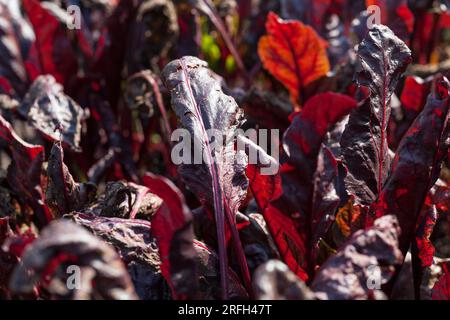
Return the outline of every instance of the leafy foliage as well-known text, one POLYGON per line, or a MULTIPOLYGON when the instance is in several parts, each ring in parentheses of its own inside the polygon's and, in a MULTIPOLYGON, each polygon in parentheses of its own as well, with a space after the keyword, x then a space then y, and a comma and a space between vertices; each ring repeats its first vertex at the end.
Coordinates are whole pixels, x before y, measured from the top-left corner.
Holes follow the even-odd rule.
POLYGON ((17 0, 0 2, 0 299, 395 299, 399 298, 449 299, 450 218, 449 115, 449 15, 441 1, 328 0, 214 1, 133 0, 76 1, 81 13, 81 28, 69 28, 68 1, 17 0), (81 291, 67 286, 69 267, 80 270, 81 291), (375 17, 366 8, 376 5, 381 9, 381 24, 371 24, 375 17), (181 142, 174 139, 184 129, 181 142))

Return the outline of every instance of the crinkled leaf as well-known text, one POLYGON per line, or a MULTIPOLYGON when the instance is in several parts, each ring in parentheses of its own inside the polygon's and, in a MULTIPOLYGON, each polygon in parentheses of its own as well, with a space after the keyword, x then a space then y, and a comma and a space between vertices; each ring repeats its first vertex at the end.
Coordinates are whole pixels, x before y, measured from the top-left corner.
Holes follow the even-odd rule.
MULTIPOLYGON (((88 213, 73 213, 69 217, 114 247, 126 265, 137 293, 141 299, 172 299, 170 288, 161 273, 161 259, 159 253, 158 242, 154 235, 154 228, 150 222, 137 219, 125 219, 105 217, 101 217, 88 213)), ((196 268, 198 273, 199 291, 198 299, 221 299, 220 279, 218 268, 218 257, 211 249, 201 242, 194 240, 194 246, 196 253, 196 268)), ((228 297, 233 298, 243 299, 248 297, 239 280, 232 270, 227 268, 227 277, 229 284, 228 297)), ((192 281, 192 279, 183 278, 178 281, 192 281)))
POLYGON ((257 300, 311 300, 315 299, 314 293, 290 270, 287 265, 278 260, 271 260, 259 266, 254 275, 253 285, 257 300))
POLYGON ((74 150, 80 150, 81 126, 81 122, 84 117, 83 109, 71 98, 64 94, 62 86, 50 75, 38 77, 33 83, 19 108, 19 112, 37 129, 45 135, 54 141, 59 141, 62 137, 62 141, 74 150))
POLYGON ((14 271, 10 283, 11 290, 16 293, 24 293, 31 292, 36 285, 45 287, 54 298, 67 299, 135 299, 136 295, 130 278, 121 260, 113 248, 100 240, 84 229, 69 221, 58 221, 52 223, 42 231, 39 238, 26 249, 20 264, 14 271), (69 274, 66 269, 71 265, 79 266, 80 284, 84 290, 71 290, 66 285, 69 274))
POLYGON ((133 219, 125 219, 105 217, 101 217, 90 214, 78 213, 74 213, 69 217, 78 224, 86 228, 96 236, 100 238, 107 243, 113 246, 121 258, 125 263, 137 293, 140 299, 150 300, 171 298, 170 292, 169 288, 162 275, 160 270, 161 260, 159 255, 157 241, 153 235, 152 226, 148 221, 133 219))
POLYGON ((396 266, 402 263, 403 257, 398 247, 398 239, 400 232, 399 224, 395 216, 390 215, 381 218, 375 221, 374 226, 366 230, 361 230, 357 232, 339 249, 337 253, 324 263, 315 278, 311 286, 319 299, 332 300, 377 299, 382 298, 385 296, 368 284, 377 283, 380 285, 384 284, 390 279, 394 272, 396 266))
POLYGON ((161 198, 150 192, 149 188, 129 182, 116 181, 106 183, 105 192, 94 202, 87 208, 84 211, 92 213, 99 216, 123 218, 148 220, 149 222, 160 207, 162 202, 161 198))
MULTIPOLYGON (((194 165, 180 164, 180 173, 191 190, 203 201, 211 205, 216 201, 220 202, 222 197, 230 208, 231 212, 235 212, 246 193, 247 185, 247 180, 245 176, 245 167, 246 161, 245 154, 234 150, 236 131, 242 121, 243 114, 233 99, 222 92, 220 84, 212 75, 205 62, 193 57, 186 57, 167 64, 162 76, 165 83, 172 95, 172 106, 180 120, 183 127, 190 132, 195 146, 200 146, 200 154, 210 161, 210 164, 194 165), (224 147, 220 146, 213 149, 207 135, 207 130, 215 130, 224 135, 224 147), (214 191, 220 196, 218 201, 215 198, 214 191)), ((214 209, 219 210, 219 205, 214 209)))
POLYGON ((427 194, 437 179, 443 157, 448 153, 443 144, 445 129, 448 122, 449 98, 449 85, 447 79, 442 78, 437 85, 433 93, 429 95, 426 105, 403 138, 398 148, 393 162, 392 171, 377 201, 372 207, 373 215, 378 216, 392 214, 397 215, 402 232, 399 242, 401 250, 405 254, 413 238, 416 224, 427 194))
MULTIPOLYGON (((218 235, 219 252, 222 274, 224 276, 226 272, 225 237, 225 216, 233 233, 233 241, 239 241, 235 224, 234 217, 247 192, 248 181, 245 175, 246 157, 243 151, 235 151, 236 131, 242 120, 242 112, 232 97, 225 95, 222 91, 220 83, 207 67, 205 62, 193 57, 184 57, 168 64, 163 70, 162 78, 172 97, 172 106, 183 127, 188 130, 194 143, 193 154, 205 155, 205 160, 200 164, 180 164, 179 172, 186 183, 202 202, 214 208, 214 212, 218 235), (223 144, 213 148, 207 130, 214 130, 214 134, 219 133, 223 138, 223 144)), ((242 248, 236 247, 238 258, 245 260, 243 252, 239 253, 242 248)), ((191 142, 182 141, 184 147, 189 147, 191 142)), ((223 277, 223 286, 226 295, 226 282, 223 277)), ((192 154, 189 154, 190 163, 194 163, 192 154)), ((248 275, 248 270, 242 272, 248 275)), ((246 269, 243 263, 242 268, 246 269)))
POLYGON ((341 139, 344 162, 348 169, 348 173, 345 179, 346 185, 349 193, 355 195, 358 202, 366 205, 375 200, 380 193, 389 171, 390 161, 387 137, 388 124, 391 111, 390 104, 391 97, 402 74, 411 60, 411 53, 407 46, 386 26, 375 25, 368 33, 358 49, 359 68, 356 77, 358 84, 366 86, 370 89, 370 95, 361 107, 351 113, 348 123, 341 139))
POLYGON ((266 27, 267 35, 260 38, 258 46, 258 53, 265 68, 289 90, 293 104, 301 104, 306 103, 302 97, 304 87, 323 76, 329 71, 330 67, 323 41, 312 28, 298 21, 284 20, 280 19, 275 13, 271 12, 267 18, 266 27))

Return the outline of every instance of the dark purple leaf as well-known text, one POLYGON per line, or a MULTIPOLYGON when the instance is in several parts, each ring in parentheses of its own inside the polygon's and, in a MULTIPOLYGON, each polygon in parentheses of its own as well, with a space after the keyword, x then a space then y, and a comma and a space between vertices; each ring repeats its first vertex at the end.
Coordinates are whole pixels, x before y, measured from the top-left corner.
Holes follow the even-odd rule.
POLYGON ((64 162, 64 154, 60 143, 55 143, 52 148, 48 161, 47 170, 48 183, 46 193, 46 202, 55 217, 60 217, 70 212, 79 210, 90 203, 96 197, 96 186, 89 183, 76 183, 73 178, 64 162))
POLYGON ((78 224, 86 228, 96 236, 115 248, 127 268, 137 293, 140 299, 150 300, 171 298, 170 290, 161 273, 160 267, 161 263, 157 242, 152 231, 152 226, 148 221, 105 217, 99 217, 91 214, 75 213, 69 217, 78 224))
MULTIPOLYGON (((312 207, 312 201, 314 189, 314 176, 317 170, 318 159, 322 144, 326 140, 328 132, 352 110, 357 107, 357 101, 345 95, 328 92, 319 94, 308 100, 301 112, 294 116, 291 125, 285 133, 283 143, 287 159, 281 168, 282 186, 282 196, 272 201, 270 205, 263 213, 273 237, 284 260, 292 270, 303 280, 308 279, 308 275, 313 273, 314 265, 312 256, 314 249, 313 238, 313 228, 318 232, 317 226, 313 226, 312 219, 321 219, 320 215, 334 214, 334 212, 320 213, 322 196, 316 196, 315 210, 314 214, 318 216, 313 218, 312 207)), ((326 168, 331 172, 323 172, 318 174, 320 178, 317 182, 317 188, 321 183, 328 184, 324 181, 320 182, 321 178, 333 176, 334 169, 326 168)), ((315 234, 314 238, 318 239, 324 235, 315 234)))
POLYGON ((56 82, 54 77, 47 75, 38 77, 33 83, 19 108, 19 112, 37 129, 52 140, 58 142, 61 138, 63 143, 68 145, 72 150, 80 150, 81 126, 81 122, 85 115, 83 109, 72 99, 68 96, 64 94, 62 86, 56 82))
MULTIPOLYGON (((172 97, 172 106, 183 127, 189 131, 190 137, 194 142, 194 147, 192 151, 194 154, 205 155, 206 159, 201 164, 181 164, 178 171, 187 185, 203 203, 214 208, 215 219, 218 233, 217 237, 221 267, 223 294, 227 292, 227 284, 225 278, 227 263, 225 237, 225 219, 227 219, 235 242, 239 241, 235 224, 235 215, 247 192, 248 181, 245 175, 245 170, 247 159, 243 151, 236 152, 234 148, 237 129, 241 123, 243 115, 233 98, 225 95, 222 91, 220 83, 212 74, 205 62, 193 57, 184 57, 168 64, 163 71, 162 78, 172 97), (223 145, 212 148, 210 138, 207 134, 208 130, 214 130, 222 135, 224 141, 223 145)), ((249 279, 247 267, 244 262, 245 258, 242 251, 242 247, 235 245, 235 249, 238 256, 244 277, 249 279)), ((191 142, 182 141, 183 145, 187 147, 191 142)), ((192 153, 188 158, 194 163, 192 153)))
POLYGON ((39 238, 30 245, 25 251, 20 264, 15 269, 10 282, 10 288, 15 293, 30 293, 37 286, 46 288, 53 298, 66 299, 137 299, 131 280, 121 260, 113 248, 101 241, 86 230, 69 221, 59 221, 52 223, 42 231, 39 238), (67 285, 69 276, 74 273, 67 272, 70 266, 75 266, 79 268, 81 290, 70 289, 67 285))
POLYGON ((123 218, 148 220, 149 222, 160 207, 162 202, 161 198, 150 192, 149 188, 132 183, 118 182, 110 182, 106 183, 105 192, 98 199, 83 210, 83 211, 92 213, 99 216, 123 218))
POLYGON ((402 232, 399 240, 401 251, 405 254, 413 240, 416 224, 427 194, 437 179, 443 157, 447 155, 447 146, 445 146, 446 134, 446 125, 448 128, 449 94, 449 84, 447 78, 442 78, 437 84, 434 92, 429 95, 426 106, 416 119, 401 141, 394 158, 391 173, 376 203, 373 204, 372 213, 375 216, 389 215, 393 214, 397 216, 402 232))
POLYGON ((330 300, 379 299, 384 297, 382 291, 378 290, 377 286, 385 284, 392 276, 396 266, 401 264, 403 260, 403 256, 398 248, 398 240, 400 232, 399 224, 395 216, 390 215, 381 218, 375 221, 374 226, 366 230, 357 231, 338 251, 335 255, 328 259, 322 266, 315 278, 311 286, 319 299, 330 300))
POLYGON ((284 99, 275 95, 271 92, 266 92, 253 88, 250 91, 245 93, 240 102, 244 110, 246 115, 249 119, 246 124, 247 126, 251 125, 269 129, 279 129, 282 134, 289 127, 289 116, 293 111, 293 107, 291 103, 288 99, 284 99))
POLYGON ((375 25, 369 32, 358 48, 359 65, 356 77, 358 84, 369 88, 370 94, 361 107, 351 113, 348 123, 341 139, 341 144, 344 161, 348 171, 345 181, 349 193, 355 195, 357 202, 367 205, 374 201, 380 193, 388 174, 390 167, 390 161, 387 137, 388 124, 391 111, 390 104, 391 97, 401 76, 411 60, 411 53, 407 46, 386 26, 375 25))
MULTIPOLYGON (((170 290, 161 274, 161 261, 157 241, 153 234, 152 225, 147 221, 100 217, 87 214, 76 214, 71 217, 78 223, 82 225, 111 245, 115 247, 127 267, 139 297, 143 299, 167 299, 171 298, 170 290)), ((199 291, 198 299, 217 299, 221 298, 220 278, 218 270, 218 256, 204 244, 194 239, 194 246, 196 253, 196 268, 198 273, 199 291)), ((229 285, 228 297, 244 299, 247 295, 233 271, 228 268, 227 277, 229 285)), ((193 280, 182 278, 181 282, 193 280)))

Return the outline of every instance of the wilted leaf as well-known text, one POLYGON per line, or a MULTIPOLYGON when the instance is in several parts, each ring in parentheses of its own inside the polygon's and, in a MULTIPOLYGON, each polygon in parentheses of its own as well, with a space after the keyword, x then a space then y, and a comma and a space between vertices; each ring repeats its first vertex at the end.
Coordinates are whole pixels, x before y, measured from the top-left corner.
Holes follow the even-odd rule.
POLYGON ((306 102, 302 97, 304 87, 323 76, 328 72, 330 68, 323 41, 312 28, 298 21, 285 21, 279 18, 276 14, 271 12, 267 17, 266 28, 267 34, 259 39, 258 52, 265 68, 289 90, 293 104, 302 104, 306 102))
POLYGON ((152 227, 150 223, 146 221, 134 219, 126 219, 103 217, 99 217, 91 214, 75 213, 68 217, 73 219, 76 223, 86 228, 98 237, 115 248, 124 263, 125 263, 136 291, 140 299, 150 300, 171 298, 169 287, 161 274, 160 268, 161 262, 159 255, 157 243, 152 231, 152 227))
POLYGON ((62 86, 50 75, 38 77, 33 83, 19 108, 19 112, 37 129, 45 135, 54 141, 59 141, 60 139, 74 150, 80 150, 81 126, 81 121, 84 117, 83 109, 71 98, 64 94, 62 86))
POLYGON ((51 224, 42 231, 39 238, 26 249, 20 264, 14 271, 10 283, 11 290, 16 293, 27 293, 32 291, 35 285, 45 287, 54 298, 65 299, 135 299, 136 295, 129 276, 117 254, 112 247, 100 241, 84 229, 69 221, 58 221, 51 224), (72 290, 66 285, 68 276, 74 272, 66 272, 71 265, 79 268, 80 284, 83 290, 72 290))

